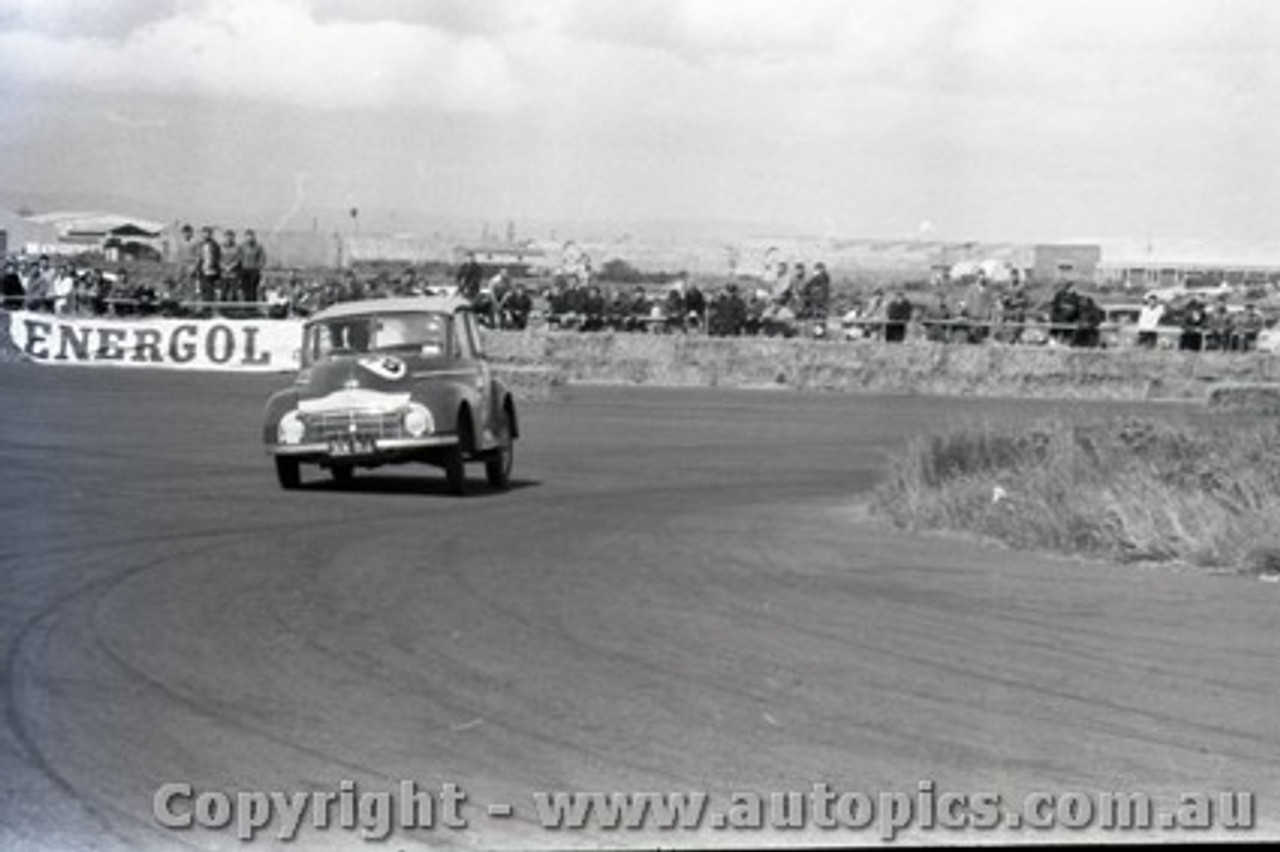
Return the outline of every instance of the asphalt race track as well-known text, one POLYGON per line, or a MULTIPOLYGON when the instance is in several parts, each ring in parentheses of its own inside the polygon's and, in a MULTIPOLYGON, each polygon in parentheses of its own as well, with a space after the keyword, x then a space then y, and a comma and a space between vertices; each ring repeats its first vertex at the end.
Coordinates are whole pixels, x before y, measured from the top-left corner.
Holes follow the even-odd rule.
MULTIPOLYGON (((808 791, 820 781, 839 791, 915 790, 927 778, 941 791, 1138 791, 1249 790, 1259 794, 1256 837, 1275 837, 1280 820, 1280 586, 1241 578, 1030 557, 951 538, 902 536, 870 524, 857 506, 905 436, 966 419, 1093 415, 1116 406, 798 395, 786 392, 568 388, 555 400, 524 405, 514 490, 491 494, 477 465, 472 495, 452 499, 432 468, 367 472, 343 490, 313 472, 313 487, 281 492, 259 443, 261 404, 282 378, 3 366, 0 370, 0 706, 0 850, 111 850, 268 848, 270 830, 249 847, 228 831, 162 829, 152 818, 153 793, 168 781, 228 792, 394 788, 403 778, 435 791, 448 781, 466 791, 468 827, 408 830, 368 849, 878 843, 876 833, 818 829, 745 832, 548 831, 537 824, 530 797, 537 791, 808 791), (511 816, 487 815, 493 802, 513 805, 511 816)), ((357 832, 308 830, 294 849, 367 847, 357 832)), ((984 835, 904 831, 930 843, 983 842, 984 835)), ((1062 831, 1011 836, 1026 841, 1083 839, 1062 831)))

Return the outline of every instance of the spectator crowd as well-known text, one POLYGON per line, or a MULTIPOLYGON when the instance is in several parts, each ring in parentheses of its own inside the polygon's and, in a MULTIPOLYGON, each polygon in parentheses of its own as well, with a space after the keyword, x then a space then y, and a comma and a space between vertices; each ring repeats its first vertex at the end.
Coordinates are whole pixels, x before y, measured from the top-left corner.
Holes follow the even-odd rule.
POLYGON ((473 301, 483 322, 495 328, 524 330, 536 319, 553 328, 591 332, 699 333, 717 337, 758 336, 828 336, 837 331, 848 338, 873 338, 896 344, 913 337, 952 343, 1051 343, 1068 346, 1115 345, 1115 328, 1128 325, 1133 331, 1131 345, 1189 350, 1249 351, 1272 322, 1253 300, 1233 306, 1223 294, 1208 302, 1193 294, 1164 301, 1151 293, 1126 317, 1065 281, 1037 299, 1020 275, 996 285, 980 274, 963 284, 932 288, 926 295, 878 287, 869 294, 833 298, 832 281, 824 263, 778 262, 760 276, 743 276, 705 290, 686 276, 660 285, 602 283, 594 280, 589 263, 547 279, 521 280, 505 268, 487 269, 472 254, 442 277, 411 266, 394 273, 384 270, 362 274, 350 268, 305 279, 298 271, 277 272, 267 281, 267 254, 252 229, 223 231, 219 240, 213 227, 204 227, 198 239, 192 226, 186 224, 162 280, 134 280, 125 266, 112 269, 64 258, 12 256, 3 261, 3 307, 87 316, 308 316, 333 304, 353 300, 451 292, 473 301))
POLYGON ((76 315, 155 316, 208 316, 221 305, 258 306, 262 297, 262 282, 268 256, 251 228, 245 230, 239 242, 233 229, 224 230, 221 242, 214 238, 214 228, 206 225, 198 241, 190 224, 181 227, 175 267, 160 285, 150 280, 133 282, 126 266, 107 271, 100 265, 61 257, 56 264, 49 255, 9 257, 4 262, 2 293, 4 307, 76 315))
POLYGON ((128 269, 105 270, 99 265, 82 265, 62 258, 56 263, 47 254, 32 258, 5 258, 2 283, 3 307, 10 310, 27 310, 76 315, 98 315, 143 316, 154 315, 176 307, 153 286, 144 282, 131 282, 128 269))

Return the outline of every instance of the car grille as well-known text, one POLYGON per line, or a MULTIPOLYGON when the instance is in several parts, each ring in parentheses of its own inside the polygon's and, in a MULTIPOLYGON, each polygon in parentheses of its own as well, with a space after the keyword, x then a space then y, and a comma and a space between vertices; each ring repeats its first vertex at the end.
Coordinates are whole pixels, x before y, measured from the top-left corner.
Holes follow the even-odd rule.
POLYGON ((403 426, 403 418, 401 413, 374 413, 355 411, 347 411, 305 415, 303 419, 306 429, 306 441, 311 442, 326 442, 337 438, 354 437, 378 439, 406 438, 403 426))

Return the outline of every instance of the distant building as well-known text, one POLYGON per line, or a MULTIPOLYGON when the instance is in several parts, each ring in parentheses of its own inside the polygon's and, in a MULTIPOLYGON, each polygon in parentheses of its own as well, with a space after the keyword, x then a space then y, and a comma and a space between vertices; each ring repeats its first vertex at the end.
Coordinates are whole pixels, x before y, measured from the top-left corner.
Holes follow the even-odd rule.
POLYGON ((1152 289, 1172 287, 1195 287, 1214 286, 1224 282, 1230 285, 1253 287, 1280 283, 1280 249, 1270 243, 1228 242, 1209 240, 1162 240, 1156 241, 1121 241, 1107 245, 1099 275, 1100 281, 1129 289, 1152 289))
POLYGON ((1033 264, 1030 271, 1032 280, 1039 282, 1053 282, 1063 280, 1092 281, 1096 279, 1102 256, 1102 247, 1096 244, 1041 244, 1033 246, 1033 264))
POLYGON ((39 223, 13 212, 0 210, 0 233, 4 234, 4 244, 0 251, 6 252, 39 254, 38 246, 56 242, 56 231, 50 226, 39 223))
POLYGON ((548 260, 546 251, 528 242, 482 242, 477 244, 463 244, 455 247, 453 259, 455 263, 462 263, 470 253, 474 253, 477 261, 485 267, 505 268, 517 275, 527 275, 546 268, 548 260))
POLYGON ((106 213, 77 211, 50 213, 27 217, 33 223, 53 229, 54 241, 29 247, 35 253, 71 255, 92 251, 102 251, 111 262, 141 258, 158 259, 163 255, 164 241, 164 224, 140 218, 106 213))

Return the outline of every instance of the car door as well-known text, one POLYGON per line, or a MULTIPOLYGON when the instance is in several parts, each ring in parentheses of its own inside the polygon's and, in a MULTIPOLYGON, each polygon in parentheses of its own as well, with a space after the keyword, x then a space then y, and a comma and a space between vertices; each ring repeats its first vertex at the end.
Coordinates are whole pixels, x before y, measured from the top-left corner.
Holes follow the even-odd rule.
POLYGON ((482 346, 474 314, 469 311, 460 311, 455 315, 454 329, 458 350, 458 365, 460 378, 474 394, 472 412, 478 449, 491 447, 495 440, 492 425, 492 385, 489 366, 483 357, 482 346))

